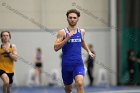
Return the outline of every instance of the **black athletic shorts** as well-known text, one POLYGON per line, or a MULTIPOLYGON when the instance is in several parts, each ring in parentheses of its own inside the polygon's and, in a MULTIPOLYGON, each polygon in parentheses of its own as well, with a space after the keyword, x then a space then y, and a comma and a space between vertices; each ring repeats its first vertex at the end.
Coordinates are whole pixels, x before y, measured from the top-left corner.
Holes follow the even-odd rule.
POLYGON ((13 83, 13 79, 14 73, 8 73, 4 72, 6 71, 0 70, 0 78, 2 74, 6 73, 8 77, 9 77, 9 84, 12 84, 13 83))
POLYGON ((42 66, 42 63, 36 63, 35 66, 39 68, 43 67, 42 66))

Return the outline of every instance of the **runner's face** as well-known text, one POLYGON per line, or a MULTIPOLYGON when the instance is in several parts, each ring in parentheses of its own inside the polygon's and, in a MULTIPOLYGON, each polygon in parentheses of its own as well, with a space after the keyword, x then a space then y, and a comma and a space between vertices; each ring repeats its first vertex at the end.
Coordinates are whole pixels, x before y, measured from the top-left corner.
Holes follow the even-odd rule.
POLYGON ((7 32, 3 32, 2 34, 2 38, 3 42, 9 42, 10 38, 9 33, 7 32))
POLYGON ((78 14, 72 13, 70 13, 67 18, 67 20, 70 26, 76 26, 77 23, 79 19, 77 15, 78 14))

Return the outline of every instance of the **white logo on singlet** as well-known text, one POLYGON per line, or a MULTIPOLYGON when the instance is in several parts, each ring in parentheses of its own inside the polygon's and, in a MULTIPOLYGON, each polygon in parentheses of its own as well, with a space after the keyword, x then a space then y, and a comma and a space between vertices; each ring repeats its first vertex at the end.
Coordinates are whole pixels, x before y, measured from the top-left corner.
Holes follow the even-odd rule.
POLYGON ((80 37, 79 39, 71 39, 67 42, 81 42, 81 41, 80 37))

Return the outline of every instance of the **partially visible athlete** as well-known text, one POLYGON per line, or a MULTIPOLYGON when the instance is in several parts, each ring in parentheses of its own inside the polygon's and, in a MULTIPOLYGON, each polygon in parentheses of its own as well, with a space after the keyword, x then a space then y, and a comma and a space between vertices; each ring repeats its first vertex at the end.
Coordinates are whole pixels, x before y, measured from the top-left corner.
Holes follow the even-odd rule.
POLYGON ((14 71, 14 61, 18 60, 17 59, 17 50, 15 45, 10 43, 11 35, 9 31, 2 31, 1 34, 1 41, 2 43, 0 47, 0 78, 2 79, 3 83, 3 93, 10 93, 10 85, 11 85, 13 81, 14 71))

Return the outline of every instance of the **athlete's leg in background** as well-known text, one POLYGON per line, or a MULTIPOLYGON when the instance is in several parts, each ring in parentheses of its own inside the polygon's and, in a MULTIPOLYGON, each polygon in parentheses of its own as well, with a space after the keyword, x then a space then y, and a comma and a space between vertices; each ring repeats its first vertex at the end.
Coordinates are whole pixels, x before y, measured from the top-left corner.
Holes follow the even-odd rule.
POLYGON ((4 74, 1 75, 1 79, 3 80, 3 93, 10 93, 10 88, 9 79, 8 75, 4 73, 4 74))

